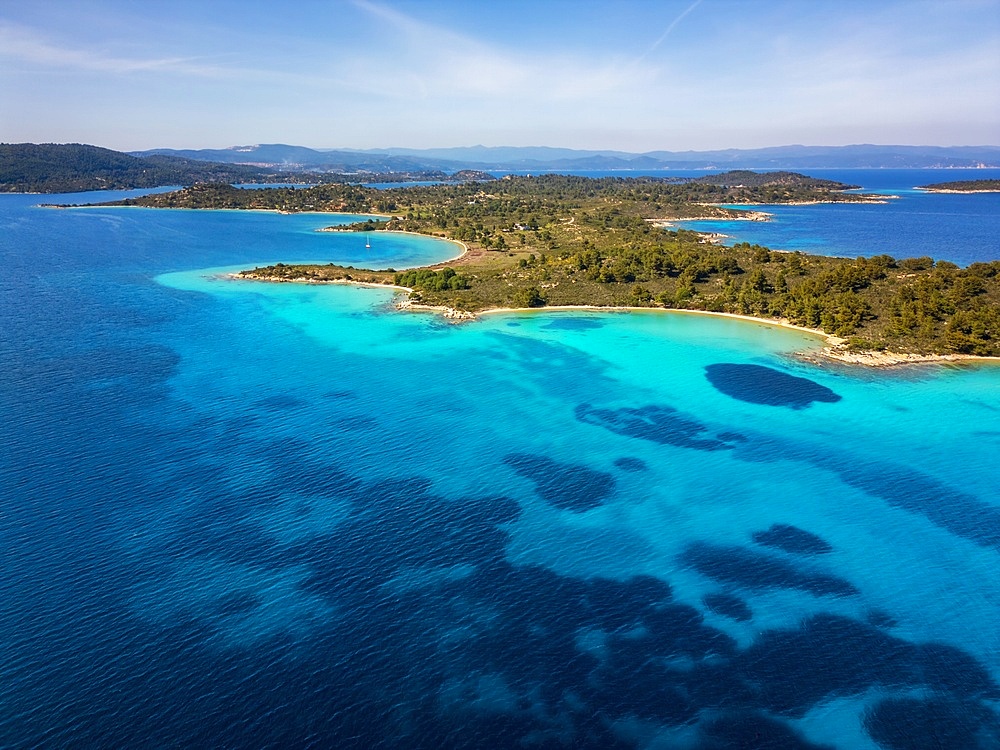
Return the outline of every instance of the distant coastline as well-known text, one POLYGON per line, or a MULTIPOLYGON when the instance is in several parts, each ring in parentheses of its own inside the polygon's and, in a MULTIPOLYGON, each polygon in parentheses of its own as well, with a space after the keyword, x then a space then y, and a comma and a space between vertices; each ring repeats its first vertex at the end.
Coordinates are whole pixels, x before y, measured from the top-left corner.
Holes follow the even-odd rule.
POLYGON ((915 189, 927 192, 934 193, 968 194, 983 193, 1000 193, 1000 179, 984 179, 982 180, 966 180, 932 184, 916 187, 915 189))
POLYGON ((1000 193, 1000 188, 967 190, 953 189, 945 189, 921 187, 916 187, 915 189, 931 193, 948 194, 971 194, 994 193, 1000 193))

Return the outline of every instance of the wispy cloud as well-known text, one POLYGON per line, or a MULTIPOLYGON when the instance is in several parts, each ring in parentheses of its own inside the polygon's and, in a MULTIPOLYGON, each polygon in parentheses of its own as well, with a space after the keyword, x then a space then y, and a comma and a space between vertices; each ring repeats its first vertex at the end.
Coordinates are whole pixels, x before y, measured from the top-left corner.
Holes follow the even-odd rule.
MULTIPOLYGON (((355 6, 379 21, 396 36, 396 41, 406 48, 406 79, 423 95, 443 94, 466 97, 489 97, 493 96, 566 100, 592 99, 624 90, 635 91, 637 86, 655 76, 655 69, 636 65, 621 58, 610 58, 579 54, 563 54, 508 48, 486 42, 422 20, 369 0, 352 0, 355 6)), ((379 69, 379 62, 368 60, 358 64, 352 74, 399 80, 398 58, 391 68, 379 69)))
POLYGON ((0 58, 22 65, 61 70, 118 74, 127 74, 147 72, 169 72, 208 77, 228 77, 239 71, 212 63, 203 57, 151 57, 147 58, 118 56, 94 49, 61 45, 30 28, 0 21, 0 58))
POLYGON ((115 126, 132 134, 158 127, 165 133, 205 130, 210 140, 299 140, 323 145, 446 144, 457 142, 556 142, 597 148, 627 143, 645 148, 765 142, 770 138, 816 140, 811 134, 890 132, 890 125, 917 134, 929 122, 935 135, 950 126, 952 142, 968 141, 970 123, 982 131, 995 126, 1000 104, 1000 32, 994 11, 1000 0, 886 0, 878 6, 774 0, 741 3, 698 0, 622 0, 613 4, 586 3, 576 12, 560 3, 518 0, 521 8, 538 3, 530 22, 459 0, 325 0, 293 6, 279 15, 263 5, 232 0, 194 0, 205 12, 180 14, 161 5, 122 3, 118 0, 51 1, 65 12, 53 14, 48 4, 0 4, 0 105, 9 130, 14 111, 32 139, 40 132, 76 139, 84 121, 96 132, 115 126), (91 114, 85 104, 100 99, 102 114, 115 109, 114 124, 91 114), (72 101, 82 102, 72 117, 52 118, 72 101))

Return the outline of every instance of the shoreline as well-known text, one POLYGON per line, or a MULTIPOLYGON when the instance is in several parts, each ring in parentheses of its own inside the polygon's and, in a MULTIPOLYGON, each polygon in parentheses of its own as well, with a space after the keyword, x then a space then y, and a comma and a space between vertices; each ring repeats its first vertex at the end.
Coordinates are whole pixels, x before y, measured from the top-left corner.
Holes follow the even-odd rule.
POLYGON ((958 363, 1000 365, 1000 357, 994 357, 959 354, 924 354, 886 351, 871 351, 853 352, 844 348, 845 340, 823 331, 793 324, 787 320, 762 318, 742 314, 700 310, 648 307, 581 305, 546 306, 530 308, 490 308, 475 312, 465 311, 441 305, 431 305, 413 301, 409 296, 414 290, 394 284, 341 279, 333 280, 243 276, 234 273, 224 275, 231 280, 322 285, 339 284, 394 290, 407 296, 393 301, 393 308, 400 311, 437 314, 455 323, 472 322, 483 316, 510 314, 568 312, 680 314, 711 316, 796 331, 822 340, 826 345, 814 350, 798 351, 791 353, 798 359, 814 364, 837 364, 882 369, 901 366, 958 363))
POLYGON ((468 244, 463 241, 443 236, 432 235, 408 230, 394 230, 376 230, 377 233, 386 234, 398 234, 418 236, 450 243, 458 245, 462 251, 455 257, 422 267, 432 269, 443 264, 450 263, 466 258, 470 252, 470 248, 468 244))
POLYGON ((774 215, 769 212, 741 210, 742 216, 721 216, 677 217, 660 217, 643 219, 653 227, 661 229, 675 229, 677 223, 682 223, 700 221, 712 221, 721 222, 728 221, 751 222, 767 222, 772 221, 774 215))
POLYGON ((494 308, 482 311, 476 315, 487 315, 509 313, 575 311, 669 314, 683 314, 712 316, 791 330, 822 339, 827 345, 818 350, 794 352, 794 356, 808 362, 819 363, 830 361, 848 365, 859 365, 876 368, 884 368, 905 365, 944 363, 949 362, 975 362, 1000 364, 1000 358, 958 354, 925 354, 878 351, 852 352, 843 348, 845 340, 823 331, 794 324, 787 320, 762 318, 740 314, 701 310, 643 307, 607 307, 588 305, 569 305, 537 308, 494 308))
POLYGON ((762 205, 794 206, 815 205, 850 204, 865 205, 883 205, 887 204, 893 200, 897 200, 901 197, 897 195, 886 194, 878 198, 851 201, 816 200, 808 201, 791 201, 783 203, 767 204, 762 205))
MULTIPOLYGON (((736 216, 657 217, 644 219, 655 227, 665 229, 675 228, 676 223, 703 221, 727 222, 732 221, 771 222, 775 216, 771 212, 749 208, 750 206, 767 207, 825 205, 847 204, 870 205, 885 205, 894 200, 900 199, 900 195, 886 194, 863 200, 844 201, 836 200, 789 201, 785 202, 746 204, 747 208, 736 208, 731 210, 739 211, 742 215, 736 216)), ((695 204, 708 207, 723 208, 740 204, 717 204, 703 203, 695 204)), ((955 192, 969 192, 967 191, 951 191, 955 192)))
MULTIPOLYGON (((139 209, 159 211, 207 211, 265 213, 291 216, 298 215, 322 215, 326 216, 335 215, 367 217, 374 217, 384 219, 396 218, 391 215, 364 212, 360 213, 316 210, 300 211, 290 211, 279 209, 257 208, 229 208, 221 207, 217 208, 172 206, 158 206, 154 207, 131 205, 121 205, 115 202, 107 203, 71 204, 42 203, 35 205, 40 208, 69 209, 139 209)), ((324 229, 317 229, 313 231, 324 231, 324 229)))
POLYGON ((941 189, 922 187, 918 186, 913 189, 928 193, 949 194, 981 194, 1000 193, 1000 189, 984 189, 970 190, 948 189, 941 189))

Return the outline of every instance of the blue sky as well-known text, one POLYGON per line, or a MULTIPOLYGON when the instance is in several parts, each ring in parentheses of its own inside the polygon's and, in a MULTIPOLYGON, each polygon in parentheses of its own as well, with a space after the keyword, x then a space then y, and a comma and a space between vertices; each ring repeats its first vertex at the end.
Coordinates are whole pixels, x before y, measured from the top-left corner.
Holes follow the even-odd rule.
POLYGON ((229 1, 0 0, 0 142, 84 142, 125 150, 159 147, 196 148, 279 142, 323 148, 438 147, 468 145, 537 145, 634 151, 761 147, 788 144, 892 143, 926 145, 1000 145, 1000 0, 494 0, 299 0, 293 3, 229 1))

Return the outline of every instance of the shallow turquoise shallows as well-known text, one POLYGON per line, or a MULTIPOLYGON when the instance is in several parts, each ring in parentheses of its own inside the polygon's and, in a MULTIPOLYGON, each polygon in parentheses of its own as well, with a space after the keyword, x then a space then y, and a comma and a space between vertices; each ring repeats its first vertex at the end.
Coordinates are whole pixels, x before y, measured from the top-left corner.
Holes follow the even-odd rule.
POLYGON ((0 747, 587 747, 992 748, 1000 744, 1000 472, 1000 367, 951 364, 880 371, 810 364, 795 355, 822 343, 801 331, 719 317, 668 312, 542 312, 496 314, 456 326, 433 314, 396 311, 391 290, 335 285, 272 284, 229 279, 232 270, 279 261, 316 261, 403 268, 455 257, 456 245, 421 237, 321 233, 315 229, 358 217, 230 212, 36 208, 37 196, 0 196, 1 428, 0 747))

